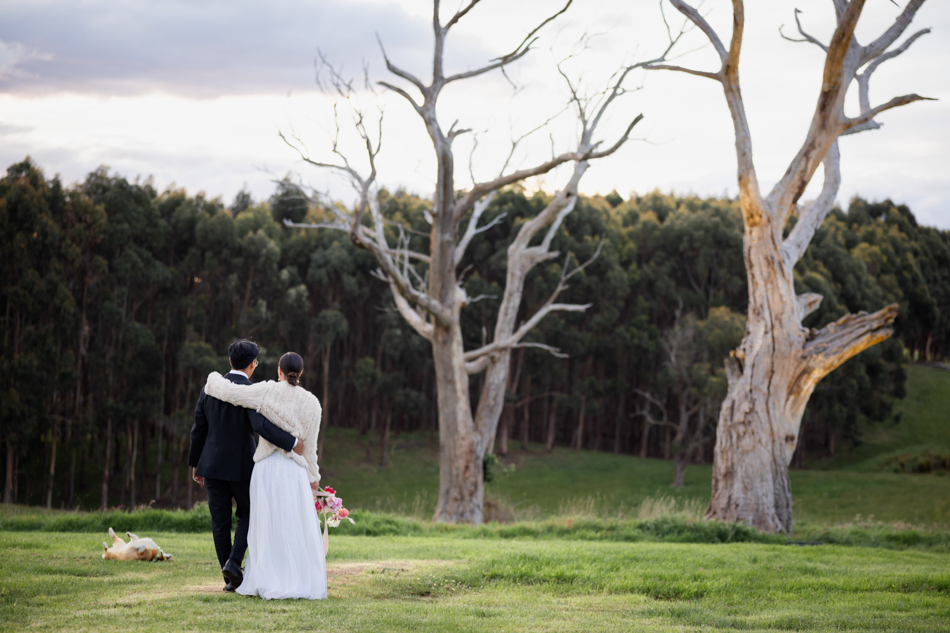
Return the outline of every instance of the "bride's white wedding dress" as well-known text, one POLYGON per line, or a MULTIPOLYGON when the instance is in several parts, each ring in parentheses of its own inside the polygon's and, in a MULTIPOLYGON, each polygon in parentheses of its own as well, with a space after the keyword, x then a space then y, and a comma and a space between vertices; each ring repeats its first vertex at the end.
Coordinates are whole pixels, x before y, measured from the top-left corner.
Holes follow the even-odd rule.
POLYGON ((236 405, 258 410, 276 425, 301 439, 304 444, 304 456, 282 450, 261 438, 255 457, 250 486, 250 514, 248 538, 248 554, 243 581, 236 593, 270 599, 296 598, 323 599, 327 597, 326 563, 322 537, 310 485, 320 479, 316 456, 321 413, 319 401, 302 387, 271 381, 248 386, 236 385, 215 372, 209 375, 205 390, 207 394, 236 405))

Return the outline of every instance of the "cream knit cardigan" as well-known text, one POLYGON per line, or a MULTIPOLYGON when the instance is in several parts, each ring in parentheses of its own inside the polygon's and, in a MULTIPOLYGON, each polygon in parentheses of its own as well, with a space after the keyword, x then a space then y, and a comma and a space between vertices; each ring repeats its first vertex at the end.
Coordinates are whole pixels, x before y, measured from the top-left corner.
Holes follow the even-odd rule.
POLYGON ((234 384, 215 371, 208 376, 205 388, 206 394, 235 405, 256 410, 277 426, 291 434, 303 442, 305 454, 301 455, 283 450, 261 437, 253 459, 256 464, 276 451, 293 459, 306 469, 311 483, 320 481, 321 477, 317 461, 317 443, 322 413, 320 402, 314 395, 300 386, 294 386, 284 381, 279 382, 269 381, 247 385, 234 384))

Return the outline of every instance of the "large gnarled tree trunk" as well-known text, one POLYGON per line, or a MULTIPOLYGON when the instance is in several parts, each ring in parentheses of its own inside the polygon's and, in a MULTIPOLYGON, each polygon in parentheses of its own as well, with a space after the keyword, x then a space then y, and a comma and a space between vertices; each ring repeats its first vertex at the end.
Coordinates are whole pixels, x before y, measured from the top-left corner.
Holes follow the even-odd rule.
POLYGON ((882 111, 922 99, 909 94, 871 108, 867 82, 880 63, 898 55, 927 30, 916 33, 897 48, 887 51, 910 23, 923 0, 912 0, 885 33, 868 46, 861 46, 853 36, 865 0, 832 0, 838 25, 828 45, 805 33, 795 13, 801 40, 818 46, 827 54, 819 98, 805 142, 784 175, 765 199, 761 196, 752 157, 751 140, 739 86, 738 67, 744 24, 744 8, 741 0, 733 0, 733 31, 728 50, 704 18, 692 7, 679 0, 669 1, 706 34, 723 64, 717 72, 706 72, 658 63, 651 68, 681 71, 721 82, 735 128, 740 203, 744 221, 744 258, 747 271, 749 301, 747 327, 743 342, 727 361, 729 388, 720 413, 714 459, 712 494, 706 518, 743 522, 769 532, 790 532, 792 527, 792 500, 787 469, 797 444, 802 415, 815 386, 826 375, 859 352, 889 337, 898 306, 890 305, 872 314, 860 313, 847 316, 817 331, 805 328, 801 321, 820 304, 821 296, 815 294, 795 295, 793 268, 834 203, 840 182, 838 137, 881 126, 873 118, 882 111), (822 162, 824 166, 824 183, 820 195, 809 204, 798 205, 801 196, 822 162), (844 96, 853 81, 859 86, 860 115, 850 118, 844 114, 844 96), (786 239, 783 231, 794 214, 798 220, 786 239))

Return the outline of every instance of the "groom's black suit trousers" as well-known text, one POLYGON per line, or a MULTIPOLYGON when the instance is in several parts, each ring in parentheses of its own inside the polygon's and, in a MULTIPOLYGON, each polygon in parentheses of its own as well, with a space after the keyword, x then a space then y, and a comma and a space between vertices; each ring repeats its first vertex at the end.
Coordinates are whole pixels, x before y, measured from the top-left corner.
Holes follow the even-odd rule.
MULTIPOLYGON (((216 553, 222 568, 231 558, 240 567, 246 552, 250 501, 249 488, 256 446, 254 432, 283 450, 292 451, 296 440, 294 436, 276 426, 258 412, 233 405, 207 395, 202 388, 195 413, 195 420, 191 435, 190 466, 196 467, 196 474, 205 478, 216 553), (236 503, 237 526, 232 547, 231 538, 232 498, 236 503)), ((236 384, 251 385, 251 381, 242 375, 230 373, 224 377, 236 384)))
POLYGON ((250 510, 250 498, 249 481, 240 481, 234 482, 209 478, 205 477, 205 484, 208 494, 209 509, 212 519, 213 538, 217 557, 222 568, 232 557, 240 567, 246 552, 250 510), (231 535, 232 497, 236 503, 237 524, 232 545, 231 535))

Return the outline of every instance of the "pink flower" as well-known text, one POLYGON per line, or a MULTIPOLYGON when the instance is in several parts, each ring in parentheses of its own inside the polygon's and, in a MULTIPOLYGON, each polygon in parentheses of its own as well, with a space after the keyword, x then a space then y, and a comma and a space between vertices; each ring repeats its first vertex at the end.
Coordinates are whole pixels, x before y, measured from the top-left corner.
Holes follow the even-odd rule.
POLYGON ((337 514, 340 519, 345 518, 349 515, 349 511, 345 508, 342 508, 338 510, 337 514))
POLYGON ((329 494, 335 494, 336 492, 334 489, 328 486, 324 488, 324 491, 329 494))

